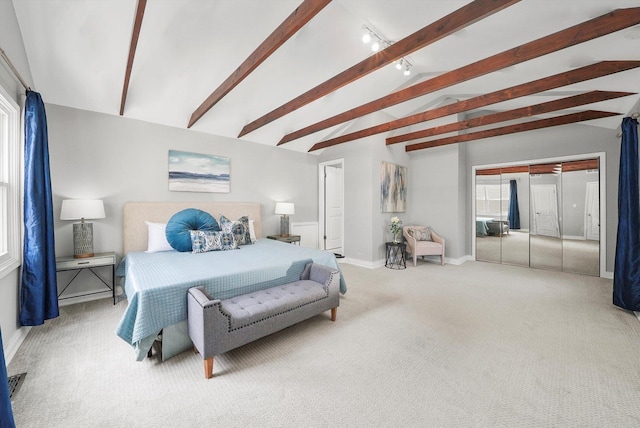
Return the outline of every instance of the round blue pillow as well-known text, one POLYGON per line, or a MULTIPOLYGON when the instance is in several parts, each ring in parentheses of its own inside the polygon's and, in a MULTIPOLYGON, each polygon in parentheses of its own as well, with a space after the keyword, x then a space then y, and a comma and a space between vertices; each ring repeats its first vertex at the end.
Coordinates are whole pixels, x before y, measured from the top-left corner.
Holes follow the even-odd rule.
POLYGON ((215 218, 205 211, 193 208, 189 208, 178 212, 171 217, 166 227, 166 238, 171 247, 178 251, 183 252, 192 251, 191 230, 198 230, 221 231, 220 227, 215 218))

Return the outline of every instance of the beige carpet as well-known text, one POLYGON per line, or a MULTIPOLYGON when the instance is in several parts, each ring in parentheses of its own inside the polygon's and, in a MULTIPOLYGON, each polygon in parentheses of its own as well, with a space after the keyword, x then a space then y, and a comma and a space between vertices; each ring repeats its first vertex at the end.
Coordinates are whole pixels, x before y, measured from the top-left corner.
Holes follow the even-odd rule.
POLYGON ((634 315, 611 305, 611 280, 480 262, 452 266, 422 262, 405 270, 367 269, 342 265, 350 291, 342 299, 335 324, 325 314, 217 358, 214 378, 205 380, 200 356, 188 351, 161 364, 155 360, 135 361, 132 349, 113 334, 126 302, 113 306, 109 299, 63 307, 59 318, 32 330, 9 366, 9 375, 29 372, 12 405, 17 427, 283 427, 458 426, 471 427, 560 426, 605 427, 640 426, 640 324, 634 315))

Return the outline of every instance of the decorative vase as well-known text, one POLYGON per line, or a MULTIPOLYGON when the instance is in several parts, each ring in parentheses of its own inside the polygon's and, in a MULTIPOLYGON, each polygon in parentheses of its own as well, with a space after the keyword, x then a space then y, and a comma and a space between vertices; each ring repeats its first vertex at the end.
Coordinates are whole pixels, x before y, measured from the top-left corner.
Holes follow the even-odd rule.
POLYGON ((393 243, 400 243, 400 237, 398 236, 398 232, 392 232, 393 234, 393 243))

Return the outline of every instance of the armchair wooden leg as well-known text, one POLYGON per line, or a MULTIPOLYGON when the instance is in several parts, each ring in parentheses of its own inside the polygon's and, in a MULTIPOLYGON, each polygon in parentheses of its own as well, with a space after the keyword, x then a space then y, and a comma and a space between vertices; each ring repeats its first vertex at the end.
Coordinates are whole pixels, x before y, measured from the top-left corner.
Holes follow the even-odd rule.
POLYGON ((331 321, 336 321, 337 317, 337 307, 331 309, 331 321))
POLYGON ((214 357, 210 357, 210 358, 204 360, 204 365, 205 377, 208 379, 212 378, 213 372, 214 357))

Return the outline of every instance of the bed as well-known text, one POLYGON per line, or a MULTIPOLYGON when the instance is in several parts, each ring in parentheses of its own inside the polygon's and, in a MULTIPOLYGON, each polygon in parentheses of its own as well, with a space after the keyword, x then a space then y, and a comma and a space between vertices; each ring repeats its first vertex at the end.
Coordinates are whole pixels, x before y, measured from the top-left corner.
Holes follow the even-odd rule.
POLYGON ((477 236, 483 237, 487 236, 489 231, 489 227, 488 224, 490 224, 493 220, 492 218, 484 217, 477 217, 476 220, 476 232, 477 236))
MULTIPOLYGON (((261 205, 254 203, 195 203, 127 202, 123 208, 124 257, 117 270, 117 275, 123 279, 123 288, 128 301, 128 305, 115 333, 135 349, 136 359, 142 360, 162 331, 162 358, 166 360, 192 346, 187 329, 187 291, 194 286, 203 286, 212 297, 224 299, 298 280, 307 262, 318 263, 339 269, 335 256, 331 253, 297 246, 279 241, 262 238, 261 205), (253 220, 257 240, 254 244, 244 245, 237 250, 217 251, 195 254, 188 252, 167 251, 147 253, 147 226, 144 221, 166 223, 173 214, 187 208, 196 208, 210 213, 217 219, 221 214, 232 220, 246 215, 253 220)), ((342 294, 346 293, 346 284, 342 276, 340 288, 342 294)))
POLYGON ((509 233, 509 222, 504 220, 497 220, 493 218, 487 217, 476 217, 476 232, 477 236, 484 237, 490 235, 498 236, 502 236, 509 233))

